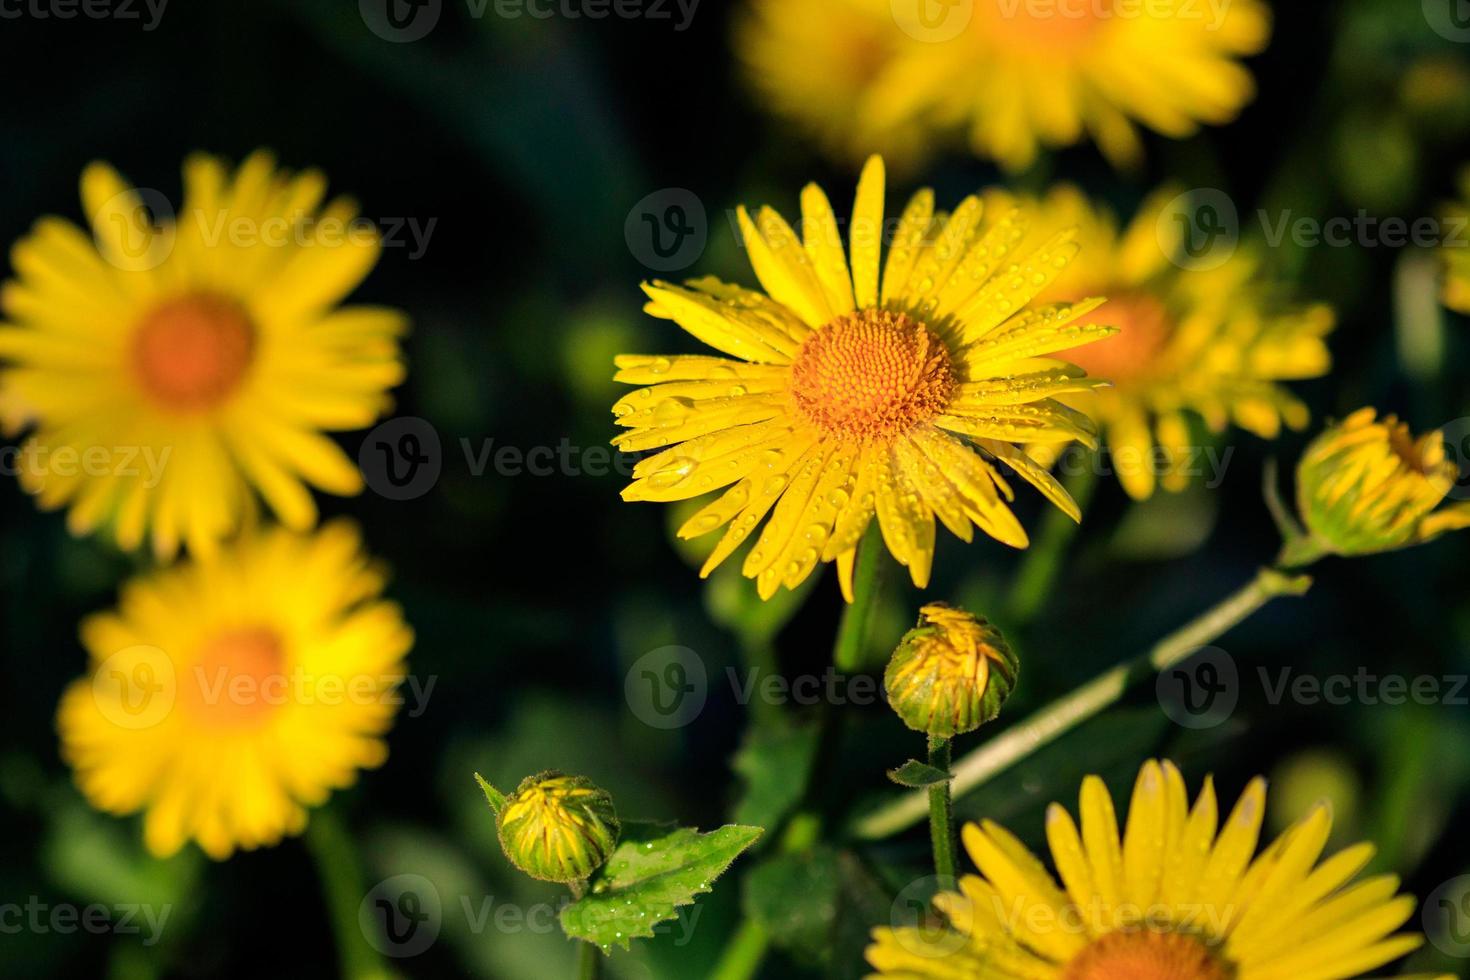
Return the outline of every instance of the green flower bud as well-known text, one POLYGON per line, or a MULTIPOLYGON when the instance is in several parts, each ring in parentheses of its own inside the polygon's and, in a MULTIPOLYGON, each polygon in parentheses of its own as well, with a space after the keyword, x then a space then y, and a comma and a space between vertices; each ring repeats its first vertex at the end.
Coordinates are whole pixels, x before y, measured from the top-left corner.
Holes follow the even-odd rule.
POLYGON ((621 826, 610 795, 584 777, 549 771, 526 778, 507 799, 487 788, 486 793, 497 813, 497 828, 501 847, 509 861, 523 872, 537 879, 562 883, 584 881, 608 859, 618 841, 621 826))
POLYGON ((922 607, 918 625, 904 636, 885 670, 885 689, 891 706, 909 727, 943 739, 966 733, 993 719, 1014 688, 1019 665, 1001 633, 987 621, 939 602, 922 607))
POLYGON ((1421 543, 1448 531, 1470 526, 1470 510, 1463 504, 1435 511, 1456 483, 1457 467, 1446 455, 1443 437, 1436 431, 1415 439, 1406 426, 1391 415, 1377 420, 1374 408, 1364 408, 1326 430, 1309 446, 1298 467, 1298 503, 1302 518, 1315 541, 1324 549, 1345 556, 1371 554, 1421 543))

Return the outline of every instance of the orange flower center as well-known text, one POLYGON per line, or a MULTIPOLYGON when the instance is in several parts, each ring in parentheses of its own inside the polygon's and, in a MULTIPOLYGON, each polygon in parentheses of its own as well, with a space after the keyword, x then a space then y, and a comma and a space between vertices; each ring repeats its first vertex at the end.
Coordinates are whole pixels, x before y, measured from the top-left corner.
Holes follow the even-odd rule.
POLYGON ((178 686, 181 699, 200 720, 221 727, 236 727, 260 722, 290 694, 286 681, 284 644, 279 634, 269 627, 246 627, 222 632, 207 643, 178 686))
POLYGON ((1173 320, 1163 303, 1149 295, 1134 293, 1111 299, 1100 309, 1101 321, 1119 327, 1120 333, 1069 351, 1063 356, 1086 370, 1089 375, 1119 384, 1123 384, 1148 374, 1163 351, 1173 333, 1173 320))
POLYGON ((798 410, 815 426, 834 437, 862 441, 889 438, 930 419, 946 409, 956 385, 947 346, 922 323, 902 313, 879 309, 869 309, 841 316, 808 335, 791 367, 791 391, 798 410))
POLYGON ((1060 980, 1231 980, 1235 972, 1217 957, 1203 941, 1189 934, 1148 930, 1113 932, 1092 942, 1067 964, 1060 980))
POLYGON ((240 303, 213 294, 194 294, 166 301, 146 314, 136 328, 132 342, 132 364, 145 391, 161 406, 172 411, 197 411, 215 407, 237 388, 255 354, 256 329, 240 303))
POLYGON ((980 0, 976 7, 986 37, 1033 48, 1054 49, 1079 45, 1090 39, 1100 25, 1113 14, 1113 0, 980 0))

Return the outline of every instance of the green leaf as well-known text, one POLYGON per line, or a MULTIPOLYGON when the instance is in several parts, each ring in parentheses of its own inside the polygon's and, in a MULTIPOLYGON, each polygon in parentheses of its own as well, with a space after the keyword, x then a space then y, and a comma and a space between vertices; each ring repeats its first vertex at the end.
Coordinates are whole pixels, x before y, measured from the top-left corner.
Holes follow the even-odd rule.
POLYGON ((736 823, 765 827, 776 827, 786 815, 801 799, 808 783, 817 745, 817 729, 815 725, 792 725, 786 726, 763 726, 752 730, 732 761, 732 768, 746 779, 746 789, 732 816, 736 823))
POLYGON ((679 908, 693 903, 697 895, 710 892, 713 881, 765 832, 760 827, 729 825, 703 835, 694 829, 635 823, 624 825, 622 840, 592 883, 588 895, 566 907, 561 914, 561 924, 567 936, 592 942, 607 953, 615 942, 627 950, 632 939, 654 937, 654 926, 677 917, 679 908))
POLYGON ((911 788, 926 788, 933 785, 949 782, 954 778, 953 774, 916 760, 910 759, 901 766, 888 772, 888 778, 899 785, 911 788))
POLYGON ((809 962, 822 962, 830 953, 830 934, 838 912, 840 885, 838 853, 834 849, 820 846, 804 853, 776 855, 760 863, 746 877, 743 897, 746 916, 761 925, 776 945, 794 952, 809 962))

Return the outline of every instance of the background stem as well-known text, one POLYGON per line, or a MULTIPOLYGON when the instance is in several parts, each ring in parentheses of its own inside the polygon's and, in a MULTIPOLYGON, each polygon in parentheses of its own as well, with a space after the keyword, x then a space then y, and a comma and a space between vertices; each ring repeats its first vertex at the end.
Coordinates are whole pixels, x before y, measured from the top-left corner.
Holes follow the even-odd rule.
MULTIPOLYGON (((1310 577, 1286 574, 1273 568, 1263 568, 1245 587, 1155 645, 1148 653, 1109 670, 1038 711, 965 756, 953 767, 952 796, 961 797, 1048 743, 1117 702, 1133 684, 1183 660, 1200 647, 1213 641, 1277 596, 1305 594, 1311 583, 1310 577)), ((922 790, 899 799, 856 821, 852 828, 858 838, 879 839, 901 831, 922 819, 928 803, 922 790)))
POLYGON ((875 519, 859 545, 853 579, 853 601, 845 608, 839 625, 834 648, 834 664, 839 671, 850 673, 863 669, 870 624, 880 582, 884 549, 875 519))
POLYGON ((335 810, 324 806, 311 815, 305 835, 305 844, 316 865, 337 946, 341 976, 346 980, 378 980, 390 974, 377 952, 369 945, 359 925, 358 910, 367 889, 352 839, 335 810))
MULTIPOLYGON (((1008 612, 1013 622, 1028 623, 1044 606, 1054 586, 1071 543, 1081 526, 1058 508, 1048 506, 1036 539, 1024 554, 1008 598, 1008 612)), ((1063 484, 1082 512, 1086 512, 1098 482, 1098 476, 1093 465, 1087 465, 1067 476, 1063 484)))
POLYGON ((579 949, 577 961, 576 974, 578 980, 595 980, 600 976, 602 953, 591 943, 583 941, 578 943, 579 949))

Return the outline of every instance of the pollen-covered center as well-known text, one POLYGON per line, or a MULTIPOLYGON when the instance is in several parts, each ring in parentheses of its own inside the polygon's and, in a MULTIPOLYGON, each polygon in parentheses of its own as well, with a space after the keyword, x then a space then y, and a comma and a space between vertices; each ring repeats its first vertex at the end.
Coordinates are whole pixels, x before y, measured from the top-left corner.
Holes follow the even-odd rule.
POLYGON ((222 631, 203 645, 193 665, 179 681, 180 697, 193 714, 202 721, 222 728, 256 723, 285 701, 289 693, 285 675, 285 646, 279 633, 269 627, 245 627, 222 631))
POLYGON ((174 411, 195 411, 215 407, 237 388, 252 361, 256 345, 256 329, 244 308, 234 300, 211 294, 192 294, 166 301, 149 311, 136 326, 132 339, 131 353, 133 370, 146 393, 163 408, 174 411))
POLYGON ((943 412, 951 400, 955 383, 948 346, 925 325, 903 313, 879 309, 868 309, 839 317, 807 336, 791 367, 791 389, 797 408, 810 422, 832 436, 862 441, 890 438, 943 412))
POLYGON ((1067 964, 1061 976, 1063 980, 1233 980, 1234 971, 1225 963, 1200 939, 1190 934, 1143 929, 1111 933, 1092 942, 1067 964))

